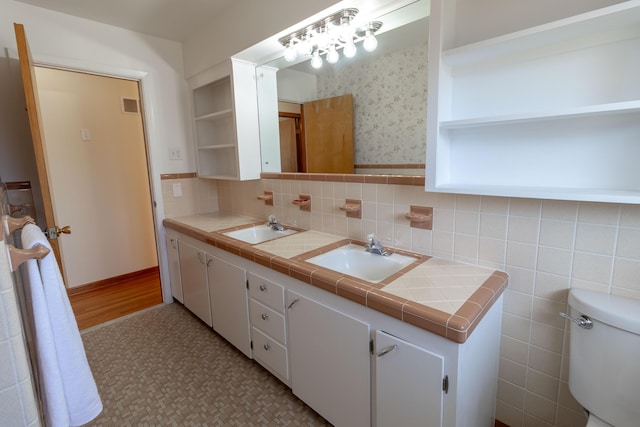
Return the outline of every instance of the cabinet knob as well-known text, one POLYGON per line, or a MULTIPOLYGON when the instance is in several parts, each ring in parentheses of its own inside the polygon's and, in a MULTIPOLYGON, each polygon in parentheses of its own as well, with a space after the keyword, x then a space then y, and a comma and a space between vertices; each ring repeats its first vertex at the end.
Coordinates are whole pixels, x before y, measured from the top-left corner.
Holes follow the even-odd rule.
POLYGON ((267 342, 266 345, 265 343, 263 347, 264 349, 264 350, 268 351, 270 350, 270 346, 267 342))
POLYGON ((267 288, 266 285, 262 284, 259 287, 260 291, 264 292, 264 290, 265 292, 267 288))
POLYGON ((268 314, 264 313, 261 316, 261 317, 263 320, 267 320, 269 318, 268 314))

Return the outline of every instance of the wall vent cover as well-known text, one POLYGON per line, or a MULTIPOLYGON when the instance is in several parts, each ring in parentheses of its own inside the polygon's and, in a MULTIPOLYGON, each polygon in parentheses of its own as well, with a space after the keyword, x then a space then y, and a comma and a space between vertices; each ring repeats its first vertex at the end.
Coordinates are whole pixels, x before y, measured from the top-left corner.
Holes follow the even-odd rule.
POLYGON ((137 99, 121 97, 121 108, 123 113, 124 113, 139 114, 138 101, 137 99))

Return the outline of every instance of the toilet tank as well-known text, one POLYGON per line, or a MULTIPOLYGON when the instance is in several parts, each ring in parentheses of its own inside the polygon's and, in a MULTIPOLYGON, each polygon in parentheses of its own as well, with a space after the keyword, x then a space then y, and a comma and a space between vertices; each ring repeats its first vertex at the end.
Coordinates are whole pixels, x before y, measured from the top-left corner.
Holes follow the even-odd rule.
POLYGON ((570 289, 568 300, 573 317, 585 315, 593 321, 593 329, 585 329, 572 322, 570 328, 569 388, 576 400, 591 413, 616 427, 638 427, 640 418, 640 300, 636 300, 583 289, 570 289))

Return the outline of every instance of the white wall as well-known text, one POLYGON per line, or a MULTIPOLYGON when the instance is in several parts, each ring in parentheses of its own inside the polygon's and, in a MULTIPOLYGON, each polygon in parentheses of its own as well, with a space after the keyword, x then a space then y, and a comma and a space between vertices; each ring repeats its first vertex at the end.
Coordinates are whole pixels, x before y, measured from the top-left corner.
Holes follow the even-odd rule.
MULTIPOLYGON (((195 170, 191 131, 188 118, 188 94, 183 72, 182 49, 179 43, 173 42, 54 12, 9 0, 0 0, 0 44, 2 48, 0 65, 15 66, 16 62, 7 58, 15 57, 16 45, 13 29, 13 22, 24 24, 34 60, 66 65, 71 68, 100 71, 125 76, 141 76, 153 194, 158 206, 156 210, 156 228, 162 234, 163 202, 160 180, 160 173, 191 172, 195 170), (169 160, 169 148, 180 148, 184 155, 183 160, 169 160)), ((10 114, 14 119, 0 130, 1 151, 0 174, 4 180, 29 179, 33 182, 37 180, 28 164, 30 156, 27 152, 29 144, 25 109, 21 91, 3 90, 2 113, 10 114)), ((0 74, 2 88, 12 88, 20 84, 16 72, 7 72, 6 67, 0 74)), ((166 266, 164 250, 160 266, 166 266)), ((170 290, 164 289, 165 299, 169 298, 170 290)), ((162 268, 163 277, 168 277, 166 268, 162 268)))

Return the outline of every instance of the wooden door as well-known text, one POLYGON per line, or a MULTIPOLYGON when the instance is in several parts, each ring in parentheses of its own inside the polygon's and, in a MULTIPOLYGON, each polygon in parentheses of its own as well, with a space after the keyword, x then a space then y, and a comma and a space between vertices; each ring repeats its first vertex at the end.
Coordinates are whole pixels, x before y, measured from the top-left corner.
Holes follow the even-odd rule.
POLYGON ((298 157, 296 129, 296 119, 291 117, 280 117, 279 122, 280 146, 281 170, 283 172, 299 172, 298 163, 298 157))
MULTIPOLYGON (((42 195, 45 225, 48 230, 57 228, 48 176, 44 146, 43 134, 40 111, 37 96, 37 87, 36 80, 34 76, 34 67, 23 24, 14 23, 14 28, 18 50, 19 60, 31 133, 36 163, 37 173, 42 195)), ((50 242, 62 274, 64 279, 64 272, 61 253, 57 238, 52 238, 50 242)))
POLYGON ((307 168, 306 172, 313 173, 354 173, 353 98, 351 94, 341 96, 313 101, 303 104, 303 113, 305 122, 306 162, 307 168))

